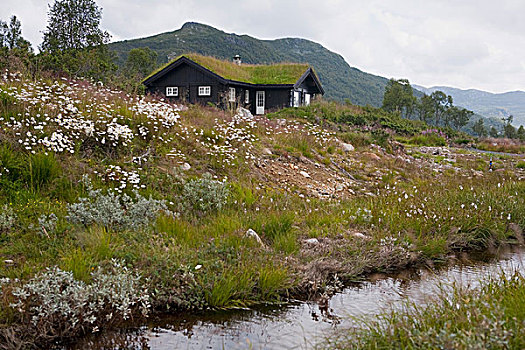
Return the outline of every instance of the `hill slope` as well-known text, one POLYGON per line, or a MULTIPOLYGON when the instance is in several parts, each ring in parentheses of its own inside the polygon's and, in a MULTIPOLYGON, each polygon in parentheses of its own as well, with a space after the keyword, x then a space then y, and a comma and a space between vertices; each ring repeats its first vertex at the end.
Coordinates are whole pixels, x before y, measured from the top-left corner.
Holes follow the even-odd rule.
POLYGON ((124 63, 131 48, 148 47, 159 54, 159 64, 166 62, 170 59, 184 53, 192 52, 224 59, 230 59, 233 55, 238 54, 242 57, 243 62, 255 64, 264 64, 280 62, 306 62, 314 67, 326 91, 325 97, 341 101, 347 98, 354 104, 380 106, 382 101, 385 86, 388 79, 363 72, 356 68, 350 67, 341 55, 335 53, 312 41, 296 38, 286 38, 274 40, 260 40, 247 35, 229 34, 210 26, 192 22, 188 22, 178 30, 144 38, 123 41, 110 44, 110 49, 114 51, 118 58, 119 64, 124 63))
POLYGON ((443 86, 437 86, 429 88, 425 88, 420 86, 414 86, 418 89, 427 93, 440 90, 453 97, 455 104, 462 106, 484 116, 499 119, 512 114, 514 117, 514 125, 519 126, 520 124, 525 125, 525 92, 521 91, 516 91, 497 94, 479 90, 471 89, 465 90, 443 86))

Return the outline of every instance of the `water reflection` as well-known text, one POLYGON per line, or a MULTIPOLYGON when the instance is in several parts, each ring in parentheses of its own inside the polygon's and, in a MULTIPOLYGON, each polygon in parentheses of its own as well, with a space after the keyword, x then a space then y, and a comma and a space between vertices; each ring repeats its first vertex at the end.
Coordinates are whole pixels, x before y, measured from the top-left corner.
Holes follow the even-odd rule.
POLYGON ((139 329, 122 330, 94 335, 84 339, 70 349, 269 349, 311 349, 314 343, 337 327, 346 327, 359 326, 359 319, 364 316, 381 314, 392 307, 397 308, 404 306, 404 301, 409 300, 415 303, 423 303, 440 290, 447 290, 453 283, 473 287, 477 286, 482 279, 501 272, 525 271, 522 255, 522 251, 499 252, 498 259, 485 255, 475 257, 469 256, 457 257, 455 264, 437 271, 429 269, 409 270, 393 275, 379 274, 371 276, 370 280, 350 286, 340 293, 327 300, 316 303, 300 303, 279 307, 261 307, 253 309, 211 313, 199 315, 178 315, 149 320, 149 324, 139 329))

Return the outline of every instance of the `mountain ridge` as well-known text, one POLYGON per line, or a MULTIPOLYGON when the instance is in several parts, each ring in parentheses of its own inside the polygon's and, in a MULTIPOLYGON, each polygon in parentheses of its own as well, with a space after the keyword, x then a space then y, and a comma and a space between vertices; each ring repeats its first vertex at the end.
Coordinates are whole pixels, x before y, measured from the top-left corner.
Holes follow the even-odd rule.
POLYGON ((514 120, 513 125, 517 126, 521 125, 525 125, 525 92, 518 90, 501 93, 493 93, 477 89, 462 89, 445 86, 435 86, 427 88, 419 85, 412 85, 417 89, 422 91, 428 94, 434 91, 439 90, 453 97, 455 104, 464 107, 488 118, 494 118, 499 119, 508 117, 510 115, 514 115, 514 120))
POLYGON ((130 50, 139 47, 148 47, 158 53, 158 64, 165 63, 171 59, 185 53, 191 52, 229 60, 234 54, 239 54, 244 62, 255 64, 266 64, 286 62, 308 63, 315 69, 325 89, 327 98, 342 101, 349 99, 352 103, 362 105, 368 104, 377 107, 381 106, 384 89, 388 81, 386 78, 364 72, 355 67, 351 67, 340 54, 330 51, 320 44, 303 38, 283 38, 268 40, 261 40, 246 34, 227 33, 208 25, 194 22, 187 22, 178 30, 158 34, 148 37, 114 42, 109 44, 110 49, 115 52, 119 65, 123 65, 130 50))

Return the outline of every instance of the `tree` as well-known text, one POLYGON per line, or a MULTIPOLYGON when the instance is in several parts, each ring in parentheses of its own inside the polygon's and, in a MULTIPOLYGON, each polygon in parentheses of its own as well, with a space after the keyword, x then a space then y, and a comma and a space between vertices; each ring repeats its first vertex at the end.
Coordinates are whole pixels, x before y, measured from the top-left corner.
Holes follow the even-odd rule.
POLYGON ((449 120, 447 114, 448 109, 453 105, 453 99, 449 94, 448 96, 443 92, 438 90, 433 92, 430 96, 432 100, 433 104, 434 114, 434 119, 435 125, 439 125, 442 121, 447 126, 449 126, 449 120))
POLYGON ((108 72, 116 70, 113 56, 105 44, 109 41, 110 35, 99 28, 102 11, 93 0, 56 0, 48 12, 48 22, 41 47, 42 67, 76 76, 90 77, 99 80, 107 80, 108 72))
MULTIPOLYGON (((464 126, 467 124, 474 112, 460 107, 454 106, 450 106, 446 112, 447 119, 449 120, 456 129, 456 130, 460 130, 464 126)), ((448 122, 446 124, 448 127, 448 122)))
POLYGON ((504 137, 514 139, 512 138, 517 138, 517 135, 516 128, 511 124, 513 120, 513 115, 510 115, 506 118, 502 118, 502 120, 505 124, 503 128, 503 133, 504 137))
POLYGON ((33 56, 31 44, 27 40, 22 37, 21 28, 21 23, 14 14, 10 19, 9 24, 0 20, 0 67, 8 67, 11 69, 20 70, 28 67, 33 56))
POLYGON ((412 115, 416 101, 417 101, 413 94, 413 90, 408 80, 406 79, 394 80, 396 79, 390 79, 385 88, 382 108, 387 111, 393 112, 397 112, 406 117, 412 115))
POLYGON ((417 109, 420 120, 428 124, 432 124, 434 117, 434 104, 432 99, 430 95, 424 94, 417 105, 417 109))
POLYGON ((518 137, 521 141, 525 141, 525 129, 523 125, 520 125, 520 126, 517 131, 517 139, 518 137))
POLYGON ((48 14, 48 22, 41 47, 42 51, 45 51, 53 53, 58 51, 75 50, 98 46, 106 43, 110 40, 110 35, 99 28, 102 10, 96 4, 93 0, 56 0, 54 4, 50 7, 48 14))
POLYGON ((152 50, 148 46, 143 48, 135 48, 130 50, 124 69, 127 74, 134 75, 138 75, 140 79, 145 77, 155 69, 157 65, 157 61, 158 53, 152 50))
POLYGON ((499 134, 497 130, 494 126, 492 126, 489 132, 489 135, 494 138, 500 137, 499 136, 499 134))
POLYGON ((483 137, 487 136, 487 130, 485 129, 484 122, 482 118, 479 118, 474 124, 472 128, 472 129, 477 136, 483 137))

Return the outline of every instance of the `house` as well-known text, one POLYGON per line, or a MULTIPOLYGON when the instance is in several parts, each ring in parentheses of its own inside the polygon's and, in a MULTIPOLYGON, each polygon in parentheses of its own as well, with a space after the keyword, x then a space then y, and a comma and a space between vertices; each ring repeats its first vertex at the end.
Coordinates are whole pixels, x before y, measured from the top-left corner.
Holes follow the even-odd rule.
POLYGON ((313 96, 325 94, 319 80, 312 68, 305 64, 286 63, 267 65, 260 65, 242 64, 238 55, 234 57, 234 61, 226 61, 211 57, 194 54, 189 54, 180 56, 159 69, 143 80, 147 93, 164 95, 169 100, 203 104, 212 103, 226 107, 231 106, 235 107, 241 106, 250 110, 252 114, 264 114, 269 110, 273 110, 285 107, 308 105, 313 96))

